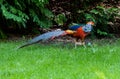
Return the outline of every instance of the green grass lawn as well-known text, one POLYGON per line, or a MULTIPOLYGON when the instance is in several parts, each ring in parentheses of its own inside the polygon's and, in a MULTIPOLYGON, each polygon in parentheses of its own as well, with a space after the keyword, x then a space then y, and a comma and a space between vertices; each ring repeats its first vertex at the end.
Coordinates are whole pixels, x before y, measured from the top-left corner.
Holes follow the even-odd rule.
POLYGON ((119 79, 120 77, 120 39, 118 39, 114 42, 113 40, 111 44, 109 40, 105 40, 99 41, 101 40, 96 41, 92 41, 94 42, 92 47, 88 47, 88 45, 86 48, 79 46, 76 48, 74 48, 74 45, 70 44, 65 45, 61 44, 48 44, 50 45, 44 44, 37 44, 33 45, 17 50, 16 51, 16 47, 23 43, 23 41, 0 41, 0 79, 119 79))

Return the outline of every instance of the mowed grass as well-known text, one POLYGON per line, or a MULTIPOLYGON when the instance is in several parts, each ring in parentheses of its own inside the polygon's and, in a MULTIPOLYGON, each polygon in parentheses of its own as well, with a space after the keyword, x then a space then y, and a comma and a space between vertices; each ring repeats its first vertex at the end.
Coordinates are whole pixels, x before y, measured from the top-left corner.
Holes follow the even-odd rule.
POLYGON ((111 44, 109 40, 105 40, 99 41, 101 40, 95 41, 93 41, 93 45, 91 46, 92 47, 88 46, 85 48, 81 46, 79 46, 76 48, 74 48, 74 45, 70 44, 44 44, 37 44, 33 45, 17 50, 16 51, 17 46, 18 46, 24 42, 25 41, 0 41, 0 79, 119 79, 120 77, 120 39, 116 39, 116 42, 112 41, 112 43, 111 44))

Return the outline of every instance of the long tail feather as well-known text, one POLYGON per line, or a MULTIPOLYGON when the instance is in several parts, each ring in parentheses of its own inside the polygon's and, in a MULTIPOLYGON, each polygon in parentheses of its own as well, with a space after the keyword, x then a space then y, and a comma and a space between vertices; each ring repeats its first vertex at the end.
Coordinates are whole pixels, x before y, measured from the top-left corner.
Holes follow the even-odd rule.
POLYGON ((19 47, 18 48, 18 49, 23 47, 28 46, 32 44, 34 44, 42 40, 47 40, 53 37, 57 37, 65 33, 65 31, 60 30, 56 30, 54 31, 45 33, 36 37, 24 44, 19 47))

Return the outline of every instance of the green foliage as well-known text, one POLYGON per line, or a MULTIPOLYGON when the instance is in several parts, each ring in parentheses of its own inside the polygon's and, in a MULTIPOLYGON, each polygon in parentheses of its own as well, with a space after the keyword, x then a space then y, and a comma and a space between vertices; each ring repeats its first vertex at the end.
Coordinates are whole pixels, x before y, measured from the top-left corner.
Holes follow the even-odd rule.
POLYGON ((6 19, 10 19, 17 22, 18 23, 22 23, 22 24, 25 28, 26 26, 27 21, 33 19, 32 21, 37 23, 37 25, 39 25, 41 27, 48 27, 52 24, 46 22, 51 22, 49 21, 53 15, 52 14, 45 6, 47 3, 48 5, 48 0, 31 0, 23 1, 25 0, 21 1, 17 0, 11 1, 14 3, 12 3, 8 1, 4 0, 4 3, 1 4, 1 7, 2 15, 5 16, 6 19))
POLYGON ((47 9, 41 9, 43 14, 45 15, 43 16, 42 16, 38 14, 34 11, 31 9, 30 11, 30 15, 32 19, 33 23, 34 22, 41 27, 44 28, 50 27, 52 25, 52 21, 51 23, 50 18, 52 20, 51 16, 52 17, 53 17, 52 13, 47 9), (40 17, 42 18, 39 18, 40 17))
POLYGON ((6 36, 2 31, 0 28, 0 38, 6 38, 6 36))
POLYGON ((3 0, 0 0, 0 4, 4 3, 3 2, 3 0))
POLYGON ((66 21, 66 19, 65 14, 57 14, 59 15, 55 16, 55 19, 54 19, 57 24, 59 25, 63 25, 66 21))
MULTIPOLYGON (((108 27, 107 26, 108 22, 113 22, 115 17, 117 16, 118 10, 118 9, 113 7, 109 8, 106 8, 102 6, 100 6, 98 5, 105 2, 111 4, 113 4, 110 2, 118 3, 118 0, 98 0, 100 1, 94 0, 62 0, 62 2, 57 0, 11 0, 13 1, 7 0, 0 0, 0 17, 2 17, 2 19, 0 19, 0 21, 4 22, 5 23, 1 24, 1 27, 9 28, 11 26, 14 28, 18 27, 21 28, 21 27, 24 28, 30 27, 34 28, 35 27, 39 27, 37 26, 44 28, 50 27, 52 25, 52 21, 50 20, 54 20, 58 25, 63 25, 63 23, 65 23, 67 19, 65 18, 67 18, 73 21, 74 22, 78 23, 92 20, 93 21, 95 22, 97 27, 96 26, 94 32, 100 35, 108 35, 109 33, 108 27), (55 16, 53 14, 47 7, 50 1, 58 5, 58 7, 53 5, 51 6, 50 4, 49 8, 54 10, 53 12, 57 11, 56 12, 55 14, 59 14, 55 16), (59 8, 60 8, 62 9, 59 10, 59 8), (57 7, 58 9, 56 9, 57 7), (70 14, 67 14, 68 13, 70 14)), ((2 29, 0 30, 2 31, 2 29)), ((1 36, 2 33, 0 35, 1 36)))
POLYGON ((98 29, 97 28, 97 33, 101 35, 105 35, 105 36, 109 34, 106 32, 101 31, 98 29))
POLYGON ((29 18, 28 15, 27 15, 21 11, 13 7, 8 4, 3 4, 5 5, 1 5, 1 8, 3 16, 5 16, 6 19, 12 19, 13 21, 17 21, 18 23, 22 23, 25 28, 26 25, 25 24, 29 18))
POLYGON ((91 14, 87 13, 84 14, 86 21, 92 21, 96 22, 94 18, 91 14))
POLYGON ((49 27, 52 25, 51 19, 52 21, 53 16, 52 12, 45 7, 45 4, 48 4, 48 0, 32 0, 33 3, 35 3, 36 7, 33 7, 37 9, 35 10, 33 9, 31 9, 29 10, 31 18, 34 20, 32 21, 38 23, 36 24, 43 28, 46 27, 44 28, 49 27), (38 12, 36 11, 38 9, 40 10, 38 12))
MULTIPOLYGON (((68 6, 72 6, 70 7, 65 8, 68 10, 65 10, 70 12, 70 16, 68 16, 73 22, 78 23, 89 21, 94 21, 96 24, 96 26, 94 30, 94 33, 97 33, 99 35, 105 35, 103 36, 109 35, 108 24, 108 22, 113 22, 115 21, 115 17, 119 15, 117 15, 118 13, 118 8, 113 7, 113 6, 117 6, 118 2, 118 0, 97 0, 99 1, 95 0, 73 0, 75 1, 70 1, 70 4, 66 5, 68 6), (108 6, 109 4, 109 8, 108 6)), ((64 10, 64 7, 63 8, 64 10)))
POLYGON ((78 11, 79 17, 78 18, 82 19, 84 21, 94 21, 96 25, 96 27, 94 27, 94 33, 97 33, 98 35, 107 36, 112 35, 109 33, 108 26, 108 22, 114 22, 115 21, 115 17, 120 16, 118 13, 119 13, 120 9, 114 7, 106 8, 102 6, 97 6, 91 9, 87 9, 81 10, 78 11))
POLYGON ((85 13, 85 17, 87 21, 91 20, 95 22, 96 24, 96 30, 97 34, 104 35, 104 36, 109 35, 109 31, 107 25, 108 27, 108 22, 114 22, 116 16, 118 16, 119 9, 113 7, 109 8, 106 8, 101 6, 97 6, 97 7, 89 11, 89 13, 85 13))
POLYGON ((39 27, 37 26, 44 28, 50 27, 52 24, 51 20, 52 20, 53 15, 51 11, 49 9, 48 10, 46 6, 49 2, 49 0, 24 0, 26 1, 22 0, 11 0, 13 1, 5 0, 0 0, 0 16, 2 16, 4 20, 7 20, 2 22, 6 22, 8 23, 3 23, 6 25, 1 25, 2 27, 5 26, 9 26, 4 28, 9 28, 11 26, 14 28, 24 27, 25 28, 30 27, 34 28, 32 27, 39 27), (33 24, 35 25, 30 25, 33 24), (17 25, 14 25, 15 24, 17 25))

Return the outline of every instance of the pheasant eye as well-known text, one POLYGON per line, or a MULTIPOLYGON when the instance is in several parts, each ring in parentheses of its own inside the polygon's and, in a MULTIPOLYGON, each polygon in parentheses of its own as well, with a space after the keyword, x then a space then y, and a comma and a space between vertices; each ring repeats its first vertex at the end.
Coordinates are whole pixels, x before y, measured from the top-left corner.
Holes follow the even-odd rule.
POLYGON ((85 28, 85 31, 87 31, 87 28, 85 28))

